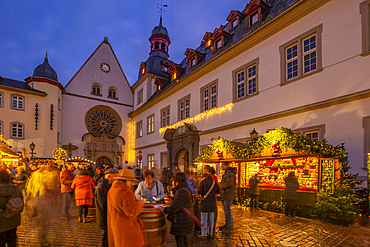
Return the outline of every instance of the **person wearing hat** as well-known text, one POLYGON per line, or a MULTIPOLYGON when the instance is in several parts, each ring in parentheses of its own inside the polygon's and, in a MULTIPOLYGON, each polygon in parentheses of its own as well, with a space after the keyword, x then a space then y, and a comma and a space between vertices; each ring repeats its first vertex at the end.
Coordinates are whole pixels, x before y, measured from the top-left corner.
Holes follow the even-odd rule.
POLYGON ((108 246, 107 223, 107 201, 108 193, 109 189, 110 189, 115 177, 117 177, 118 173, 118 169, 110 168, 105 171, 105 176, 101 178, 100 182, 96 188, 95 193, 96 218, 96 221, 99 227, 104 231, 102 239, 102 246, 104 247, 108 246))
POLYGON ((144 245, 144 239, 141 230, 142 229, 139 215, 141 212, 145 202, 136 199, 131 188, 134 181, 138 181, 135 178, 135 171, 128 169, 123 169, 119 171, 118 176, 114 178, 114 181, 108 193, 107 212, 107 219, 108 241, 110 247, 120 247, 125 246, 136 247, 140 247, 144 245))

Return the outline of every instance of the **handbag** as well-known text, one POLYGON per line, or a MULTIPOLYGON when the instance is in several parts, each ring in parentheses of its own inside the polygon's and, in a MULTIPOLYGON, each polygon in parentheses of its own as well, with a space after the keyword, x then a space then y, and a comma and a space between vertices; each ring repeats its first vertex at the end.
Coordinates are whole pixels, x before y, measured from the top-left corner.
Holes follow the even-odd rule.
POLYGON ((15 192, 15 187, 13 195, 8 198, 5 209, 4 210, 0 210, 1 211, 3 212, 3 217, 6 218, 11 218, 19 214, 23 211, 24 207, 24 204, 22 198, 18 197, 16 197, 15 192))
POLYGON ((204 196, 204 198, 203 196, 200 202, 200 204, 202 204, 204 200, 208 197, 209 194, 212 190, 215 184, 215 181, 213 181, 212 185, 208 191, 204 196))

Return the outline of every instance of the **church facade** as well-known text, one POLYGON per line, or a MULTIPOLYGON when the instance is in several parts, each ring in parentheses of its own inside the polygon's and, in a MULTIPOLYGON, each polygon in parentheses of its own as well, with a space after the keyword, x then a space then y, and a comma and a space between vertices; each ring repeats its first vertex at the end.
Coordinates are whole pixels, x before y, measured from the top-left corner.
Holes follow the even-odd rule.
POLYGON ((370 0, 354 0, 349 2, 344 0, 252 0, 241 10, 231 10, 223 24, 199 38, 200 46, 193 48, 184 49, 184 59, 180 61, 171 61, 169 50, 171 43, 169 32, 160 20, 159 25, 154 28, 149 39, 150 51, 148 58, 139 65, 138 79, 130 86, 107 39, 102 42, 66 86, 62 88, 56 77, 36 73, 27 79, 21 89, 10 82, 0 84, 1 101, 0 112, 1 129, 5 139, 10 139, 17 152, 32 141, 37 145, 37 156, 49 157, 52 149, 62 146, 70 156, 79 156, 96 161, 100 164, 134 165, 138 164, 144 167, 172 167, 179 166, 181 170, 191 167, 192 162, 206 145, 219 136, 229 140, 246 144, 251 139, 250 134, 254 129, 260 134, 279 127, 286 127, 317 140, 326 139, 331 145, 343 145, 348 152, 352 172, 365 176, 364 168, 370 148, 370 79, 368 70, 370 63, 370 0), (24 97, 26 107, 24 111, 7 106, 11 97, 19 95, 24 97), (23 138, 12 138, 12 124, 22 123, 25 129, 23 138), (42 131, 35 130, 35 103, 41 105, 38 125, 49 128, 42 131), (54 108, 54 129, 50 129, 51 104, 54 108))

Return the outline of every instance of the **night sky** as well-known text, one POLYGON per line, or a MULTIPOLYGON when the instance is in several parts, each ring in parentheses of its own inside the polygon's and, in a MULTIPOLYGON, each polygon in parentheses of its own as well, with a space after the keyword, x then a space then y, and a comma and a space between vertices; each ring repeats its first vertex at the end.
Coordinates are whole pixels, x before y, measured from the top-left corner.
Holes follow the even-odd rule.
MULTIPOLYGON (((148 39, 153 28, 159 24, 159 10, 156 6, 161 0, 107 0, 103 1, 91 0, 45 0, 41 1, 14 0, 12 1, 0 1, 0 76, 18 80, 22 80, 33 74, 34 68, 43 62, 47 50, 50 64, 58 74, 58 80, 65 86, 68 82, 102 41, 107 36, 110 43, 131 86, 136 81, 140 63, 148 58, 150 46, 148 39)), ((198 48, 206 31, 212 32, 222 24, 227 24, 226 19, 231 10, 243 11, 249 0, 183 0, 164 0, 163 4, 168 5, 163 14, 163 25, 167 28, 172 43, 169 47, 170 60, 180 63, 187 48, 198 48)))

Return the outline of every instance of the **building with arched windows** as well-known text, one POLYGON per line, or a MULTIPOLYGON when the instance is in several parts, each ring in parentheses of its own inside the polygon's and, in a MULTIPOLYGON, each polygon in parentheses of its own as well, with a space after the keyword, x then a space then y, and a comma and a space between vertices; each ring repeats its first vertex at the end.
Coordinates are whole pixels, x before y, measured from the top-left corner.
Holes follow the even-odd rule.
POLYGON ((368 73, 370 61, 370 0, 309 0, 250 0, 242 10, 231 10, 224 23, 215 23, 215 30, 204 30, 204 36, 199 38, 199 47, 184 48, 184 58, 180 61, 171 61, 169 47, 171 43, 169 32, 160 19, 159 25, 154 27, 149 38, 150 55, 139 64, 138 79, 130 86, 107 39, 102 42, 72 78, 65 87, 61 86, 46 59, 25 82, 0 78, 0 130, 16 151, 26 147, 33 141, 36 145, 37 156, 50 157, 50 150, 70 143, 74 148, 69 151, 72 156, 81 156, 101 163, 124 164, 127 160, 129 165, 139 164, 145 167, 172 167, 179 166, 181 170, 191 167, 194 160, 203 148, 219 136, 231 141, 247 144, 251 140, 250 133, 255 129, 260 135, 278 127, 286 127, 313 139, 326 140, 333 145, 343 145, 348 152, 352 172, 364 177, 367 155, 370 151, 370 81, 368 73))

